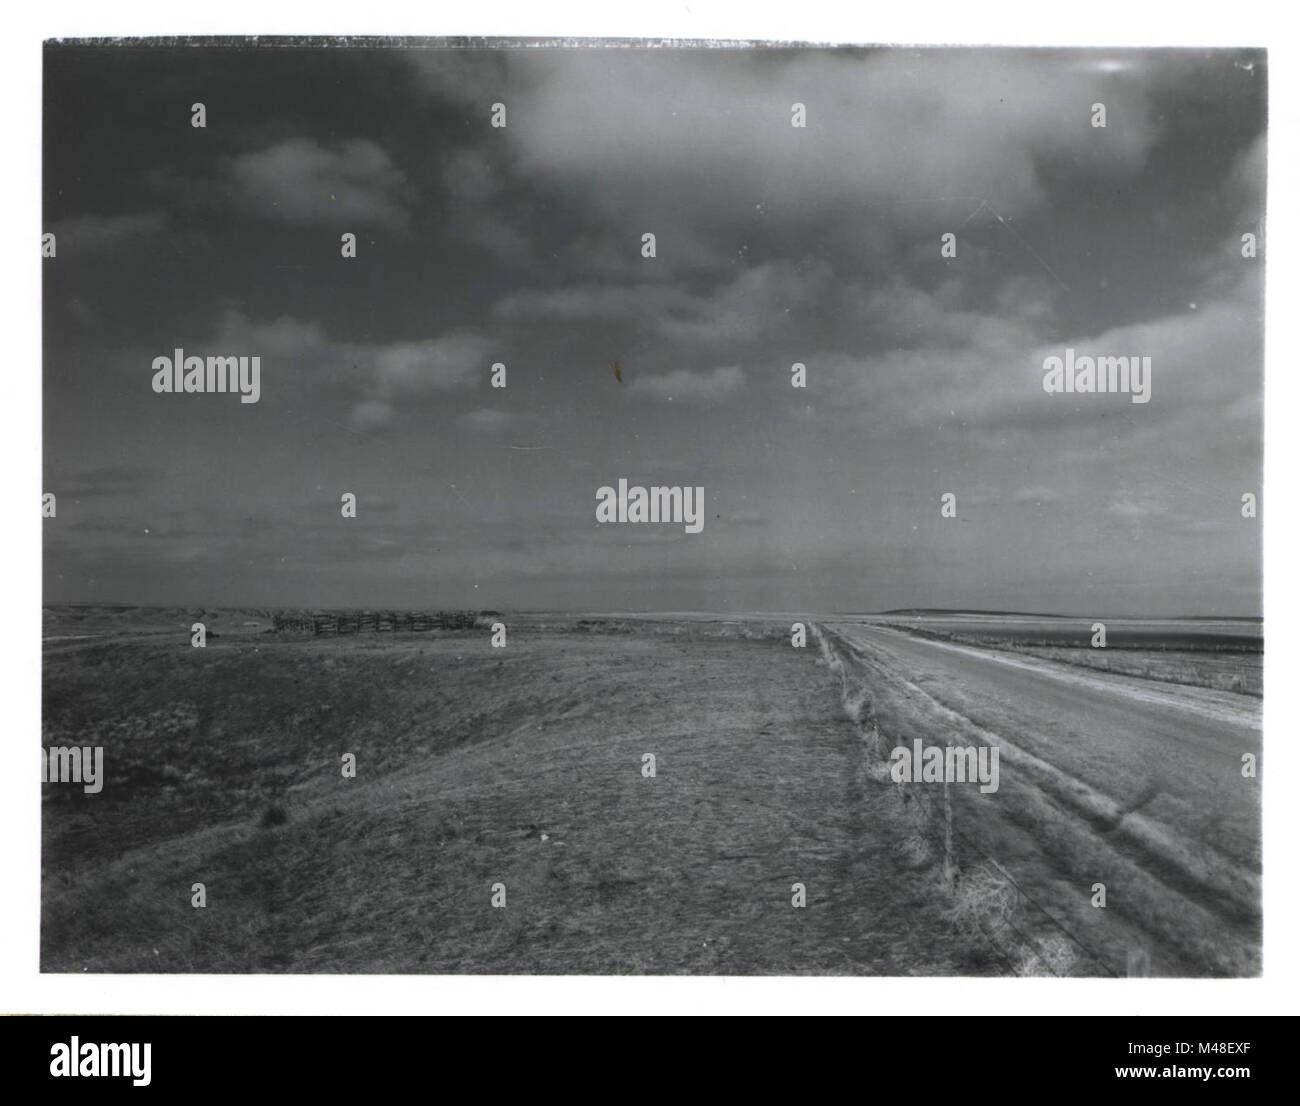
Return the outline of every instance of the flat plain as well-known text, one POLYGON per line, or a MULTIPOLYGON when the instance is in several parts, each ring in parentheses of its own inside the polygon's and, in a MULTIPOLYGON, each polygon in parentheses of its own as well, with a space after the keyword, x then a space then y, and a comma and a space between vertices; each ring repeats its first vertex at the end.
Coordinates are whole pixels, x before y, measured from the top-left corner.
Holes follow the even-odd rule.
MULTIPOLYGON (((930 636, 951 631, 882 618, 810 618, 807 648, 791 648, 791 616, 503 615, 509 642, 494 649, 489 629, 333 636, 273 633, 272 612, 57 608, 46 611, 43 744, 105 747, 106 785, 98 795, 69 784, 44 784, 42 969, 55 972, 335 972, 980 975, 1127 975, 1256 975, 1259 955, 1259 831, 1256 781, 1240 776, 1240 753, 1259 755, 1259 699, 1247 691, 1124 674, 1015 649, 930 636), (992 796, 954 786, 946 806, 933 786, 890 782, 887 750, 919 737, 932 744, 996 742, 1002 749, 1002 787, 992 796), (190 624, 202 618, 210 631, 206 648, 190 647, 190 624), (1107 906, 1091 906, 1095 882, 1107 884, 1107 906), (344 754, 356 756, 356 778, 341 773, 344 754), (193 907, 193 884, 204 884, 207 906, 193 907)), ((1205 657, 1258 658, 1246 645, 1199 642, 1205 657)), ((1007 628, 989 618, 973 631, 987 635, 1007 628)))

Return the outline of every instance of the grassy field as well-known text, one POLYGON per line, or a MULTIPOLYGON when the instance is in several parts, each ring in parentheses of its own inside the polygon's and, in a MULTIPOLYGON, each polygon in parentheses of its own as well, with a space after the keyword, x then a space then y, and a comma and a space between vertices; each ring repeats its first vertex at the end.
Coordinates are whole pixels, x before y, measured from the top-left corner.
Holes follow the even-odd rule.
POLYGON ((491 648, 487 631, 289 638, 266 632, 270 612, 201 612, 214 635, 204 650, 189 645, 190 611, 61 610, 46 619, 43 744, 103 745, 107 782, 97 796, 60 783, 43 786, 42 967, 53 972, 169 972, 999 974, 1026 968, 962 925, 927 828, 908 816, 898 792, 872 775, 859 730, 843 715, 839 678, 814 648, 791 649, 788 626, 741 621, 519 618, 504 649, 491 648), (341 777, 344 753, 356 754, 357 779, 341 777), (207 907, 191 906, 191 886, 206 884, 207 907), (791 907, 794 883, 806 885, 807 908, 791 907), (657 757, 655 779, 641 775, 644 753, 657 757), (496 883, 506 887, 505 908, 490 905, 496 883))
POLYGON ((1103 648, 1092 648, 1090 624, 1077 620, 980 617, 889 618, 881 621, 926 638, 1031 655, 1091 669, 1164 682, 1236 692, 1259 698, 1263 697, 1263 624, 1241 620, 1156 620, 1149 622, 1114 620, 1107 622, 1107 645, 1103 648))

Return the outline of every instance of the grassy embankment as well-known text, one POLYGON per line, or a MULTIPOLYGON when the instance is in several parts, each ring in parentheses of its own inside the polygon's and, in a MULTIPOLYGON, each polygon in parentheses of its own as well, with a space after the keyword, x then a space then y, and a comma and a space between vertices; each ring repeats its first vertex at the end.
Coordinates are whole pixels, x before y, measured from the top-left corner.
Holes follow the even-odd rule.
POLYGON ((96 638, 47 645, 43 744, 104 745, 107 781, 99 796, 56 784, 44 790, 42 964, 47 971, 165 972, 994 973, 1009 970, 980 937, 954 926, 933 850, 906 849, 893 791, 870 778, 859 735, 842 718, 835 679, 813 648, 791 649, 786 626, 522 620, 505 649, 490 649, 487 632, 286 639, 260 632, 256 617, 209 621, 239 629, 192 650, 183 612, 175 627, 95 625, 96 638), (341 778, 341 754, 356 753, 358 778, 341 778), (795 882, 807 885, 807 909, 790 906, 795 882), (493 883, 506 884, 506 908, 491 908, 493 883), (190 906, 195 882, 206 884, 207 908, 190 906), (641 776, 646 752, 657 756, 657 777, 641 776))

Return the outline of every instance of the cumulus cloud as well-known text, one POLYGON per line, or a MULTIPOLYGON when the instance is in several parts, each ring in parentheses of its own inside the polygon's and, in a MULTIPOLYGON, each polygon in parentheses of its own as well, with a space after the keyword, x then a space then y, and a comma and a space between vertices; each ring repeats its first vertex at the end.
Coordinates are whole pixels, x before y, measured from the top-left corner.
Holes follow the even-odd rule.
POLYGON ((926 201, 995 197, 1002 215, 1016 215, 1042 202, 1045 195, 1038 165, 1045 156, 1075 156, 1086 142, 1088 172, 1137 172, 1157 135, 1150 96, 1162 86, 1162 68, 1149 60, 1138 69, 1065 66, 1050 52, 981 53, 924 51, 840 52, 597 50, 582 51, 521 50, 495 59, 435 51, 412 52, 409 58, 430 90, 482 112, 494 99, 509 103, 512 146, 522 168, 580 190, 609 215, 666 213, 664 185, 668 178, 708 180, 695 197, 689 219, 745 219, 757 202, 774 211, 814 211, 830 205, 866 211, 886 202, 891 220, 913 222, 934 216, 926 201), (1090 127, 1091 104, 1102 100, 1108 108, 1105 130, 1090 127), (791 127, 791 105, 797 101, 807 108, 807 127, 791 127))
POLYGON ((237 311, 226 311, 219 323, 211 347, 238 355, 260 355, 264 380, 276 379, 279 393, 288 395, 299 389, 318 394, 332 391, 357 397, 349 419, 360 429, 387 424, 397 403, 427 399, 441 394, 471 391, 480 379, 485 380, 492 344, 487 337, 472 331, 453 331, 433 338, 376 343, 331 339, 322 323, 285 316, 271 321, 253 321, 237 311))
POLYGON ((1207 420, 1252 422, 1260 417, 1260 369, 1262 351, 1257 302, 1250 298, 1248 281, 1236 295, 1186 311, 1088 334, 1050 336, 1024 318, 945 311, 924 292, 914 290, 891 293, 898 319, 914 321, 918 341, 865 355, 841 350, 811 353, 807 360, 826 380, 842 408, 858 410, 871 424, 880 427, 949 425, 1049 432, 1070 425, 1098 425, 1103 418, 1136 433, 1147 427, 1190 427, 1207 420), (1077 355, 1151 357, 1150 403, 1133 405, 1129 394, 1049 394, 1043 390, 1043 361, 1049 356, 1062 357, 1069 346, 1077 355))
POLYGON ((331 150, 308 138, 291 138, 261 151, 237 155, 228 161, 229 174, 245 206, 258 215, 294 221, 404 226, 408 220, 408 187, 404 174, 394 166, 386 150, 365 138, 346 141, 331 150))
POLYGON ((774 342, 791 334, 816 334, 821 348, 844 347, 862 350, 953 349, 969 346, 1003 347, 1047 332, 1054 314, 1041 284, 1015 278, 1007 282, 1006 296, 1020 302, 1020 310, 976 311, 962 305, 963 295, 948 285, 929 292, 897 278, 877 288, 840 276, 827 262, 780 259, 729 272, 716 286, 693 294, 671 289, 613 288, 576 295, 566 292, 548 294, 542 301, 547 308, 566 309, 575 317, 618 318, 633 322, 649 318, 659 339, 699 351, 728 349, 765 350, 774 342))
POLYGON ((433 392, 467 390, 473 387, 476 377, 485 371, 490 344, 487 339, 475 333, 460 332, 415 342, 397 342, 386 345, 359 347, 363 358, 373 366, 375 379, 381 398, 389 399, 426 396, 433 392))

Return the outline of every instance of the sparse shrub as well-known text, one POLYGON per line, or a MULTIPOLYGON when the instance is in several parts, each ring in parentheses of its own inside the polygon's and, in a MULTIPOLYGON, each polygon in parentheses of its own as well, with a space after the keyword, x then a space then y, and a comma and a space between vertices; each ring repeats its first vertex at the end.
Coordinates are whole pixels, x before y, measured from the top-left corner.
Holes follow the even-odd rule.
POLYGON ((956 928, 968 934, 995 934, 1010 921, 1016 906, 1016 891, 1012 884, 990 865, 979 865, 959 873, 954 883, 951 904, 946 913, 956 928))
POLYGON ((1035 947, 1026 949, 1016 967, 1016 974, 1022 976, 1069 976, 1073 971, 1078 959, 1078 952, 1073 943, 1062 934, 1056 934, 1046 939, 1038 941, 1035 947))

